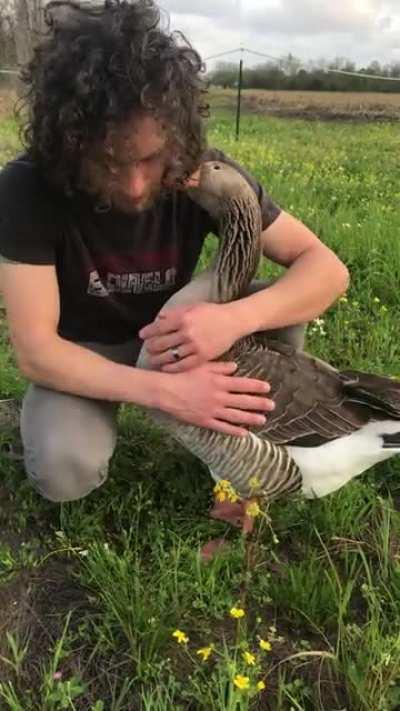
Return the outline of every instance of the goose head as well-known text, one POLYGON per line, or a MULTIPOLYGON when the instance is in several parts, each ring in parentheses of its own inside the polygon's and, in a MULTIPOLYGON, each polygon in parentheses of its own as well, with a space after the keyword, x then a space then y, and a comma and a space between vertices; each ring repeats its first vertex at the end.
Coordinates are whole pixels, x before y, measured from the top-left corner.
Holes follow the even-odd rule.
POLYGON ((233 167, 220 161, 207 161, 187 180, 186 185, 187 192, 192 199, 209 213, 214 219, 219 220, 232 208, 232 203, 247 203, 247 207, 258 205, 257 198, 254 191, 244 177, 233 167))
POLYGON ((228 302, 241 296, 255 274, 261 254, 261 242, 260 237, 262 229, 261 209, 255 191, 243 176, 233 167, 221 161, 207 161, 186 181, 186 190, 190 197, 211 215, 218 225, 220 244, 213 270, 214 280, 212 288, 213 300, 219 302, 228 302))

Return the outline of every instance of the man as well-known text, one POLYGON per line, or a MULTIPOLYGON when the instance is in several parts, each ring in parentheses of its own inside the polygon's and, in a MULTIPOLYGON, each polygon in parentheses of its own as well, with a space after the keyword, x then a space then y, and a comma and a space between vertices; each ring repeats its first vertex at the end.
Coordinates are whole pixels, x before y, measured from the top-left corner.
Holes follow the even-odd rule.
POLYGON ((203 304, 169 311, 165 318, 156 318, 164 302, 190 279, 207 232, 217 230, 210 217, 182 191, 185 179, 208 157, 228 160, 219 152, 206 152, 202 121, 204 89, 199 55, 180 37, 160 29, 158 9, 151 0, 139 0, 86 8, 67 2, 47 5, 48 34, 24 73, 30 111, 25 132, 27 154, 6 166, 0 175, 0 277, 16 356, 22 373, 32 382, 23 403, 21 426, 26 471, 36 489, 53 502, 71 500, 84 496, 104 481, 115 444, 117 404, 123 402, 159 408, 186 422, 245 437, 246 426, 261 424, 274 405, 267 396, 268 384, 234 376, 235 364, 213 362, 241 336, 262 329, 277 329, 317 317, 347 287, 347 268, 303 225, 279 209, 254 180, 247 176, 259 196, 263 217, 263 241, 265 256, 290 268, 276 284, 228 305, 203 304), (143 371, 133 367, 141 344, 143 338, 158 371, 143 371))

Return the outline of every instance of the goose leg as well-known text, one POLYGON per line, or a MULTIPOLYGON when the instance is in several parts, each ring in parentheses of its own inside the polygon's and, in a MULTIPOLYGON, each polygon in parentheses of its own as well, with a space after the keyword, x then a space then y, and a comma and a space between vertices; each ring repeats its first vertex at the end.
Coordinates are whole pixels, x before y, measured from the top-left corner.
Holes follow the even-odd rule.
MULTIPOLYGON (((249 516, 246 512, 247 505, 256 499, 247 499, 233 503, 228 501, 220 502, 216 501, 209 513, 209 517, 217 520, 221 520, 241 529, 244 535, 252 533, 254 526, 254 517, 249 516)), ((223 538, 218 538, 208 541, 201 549, 200 553, 203 561, 207 562, 213 559, 216 553, 227 547, 230 543, 223 538)))
POLYGON ((209 513, 210 518, 225 521, 238 528, 240 528, 244 534, 251 533, 254 527, 254 517, 249 516, 246 512, 247 505, 253 501, 252 499, 246 499, 239 502, 232 503, 228 501, 220 502, 216 502, 209 513))

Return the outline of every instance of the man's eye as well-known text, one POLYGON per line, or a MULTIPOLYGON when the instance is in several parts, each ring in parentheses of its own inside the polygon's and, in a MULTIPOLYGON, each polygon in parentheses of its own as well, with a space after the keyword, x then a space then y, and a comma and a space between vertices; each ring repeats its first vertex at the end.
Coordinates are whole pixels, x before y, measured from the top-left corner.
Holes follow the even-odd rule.
POLYGON ((109 159, 103 158, 98 158, 100 159, 95 159, 94 163, 95 162, 99 168, 108 172, 114 172, 114 170, 118 168, 117 164, 109 159))
POLYGON ((144 159, 143 162, 149 163, 158 161, 161 157, 162 156, 161 152, 154 154, 144 159))

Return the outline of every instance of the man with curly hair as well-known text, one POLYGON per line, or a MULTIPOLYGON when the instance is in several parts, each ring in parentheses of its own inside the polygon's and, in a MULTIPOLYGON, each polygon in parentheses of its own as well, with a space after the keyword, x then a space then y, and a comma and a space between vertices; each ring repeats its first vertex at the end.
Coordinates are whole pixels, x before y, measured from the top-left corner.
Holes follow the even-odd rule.
POLYGON ((261 424, 272 405, 265 382, 234 376, 235 364, 214 361, 241 336, 258 330, 279 329, 317 317, 347 287, 347 268, 305 226, 278 208, 258 183, 239 166, 258 195, 263 217, 263 244, 265 256, 289 268, 275 284, 229 304, 200 303, 191 307, 171 309, 163 320, 155 318, 168 298, 190 280, 207 233, 218 230, 210 216, 192 201, 181 186, 202 161, 212 158, 232 162, 219 151, 207 150, 204 131, 205 93, 201 60, 182 35, 161 27, 159 10, 152 0, 108 0, 100 6, 65 1, 49 3, 46 12, 48 31, 22 76, 27 86, 26 153, 6 165, 0 175, 0 274, 13 343, 21 372, 31 381, 22 406, 21 426, 26 472, 39 492, 53 502, 82 498, 105 480, 116 439, 116 415, 119 402, 158 408, 186 422, 243 437, 248 425, 261 424), (155 371, 133 367, 141 344, 145 340, 155 371))

